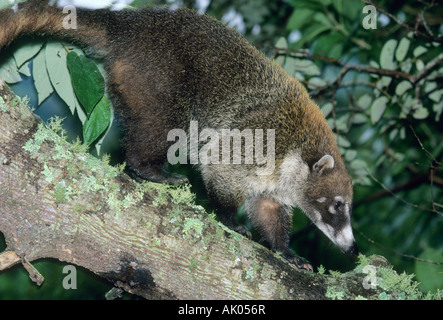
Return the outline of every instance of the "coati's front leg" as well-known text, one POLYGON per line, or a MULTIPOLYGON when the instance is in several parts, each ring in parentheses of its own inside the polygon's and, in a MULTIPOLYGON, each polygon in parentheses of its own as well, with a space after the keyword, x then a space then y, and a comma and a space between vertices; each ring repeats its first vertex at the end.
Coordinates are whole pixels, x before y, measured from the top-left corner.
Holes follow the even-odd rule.
POLYGON ((186 177, 181 175, 169 172, 165 170, 167 149, 169 146, 166 139, 167 131, 160 132, 160 130, 153 127, 151 130, 149 125, 145 128, 138 124, 127 129, 124 146, 125 146, 126 160, 128 167, 135 176, 135 178, 139 178, 150 181, 160 183, 165 183, 175 185, 184 183, 189 181, 186 177))
POLYGON ((235 218, 237 211, 238 208, 234 207, 226 208, 226 207, 221 209, 217 209, 218 217, 223 224, 232 230, 248 238, 248 239, 252 239, 252 235, 250 231, 249 231, 243 226, 238 223, 235 218))
POLYGON ((313 271, 312 266, 306 262, 304 258, 298 257, 293 253, 289 247, 289 237, 292 224, 291 208, 289 208, 280 204, 270 197, 255 196, 253 197, 249 197, 245 202, 247 213, 253 224, 260 232, 266 241, 270 244, 271 250, 281 252, 284 257, 299 268, 313 271))

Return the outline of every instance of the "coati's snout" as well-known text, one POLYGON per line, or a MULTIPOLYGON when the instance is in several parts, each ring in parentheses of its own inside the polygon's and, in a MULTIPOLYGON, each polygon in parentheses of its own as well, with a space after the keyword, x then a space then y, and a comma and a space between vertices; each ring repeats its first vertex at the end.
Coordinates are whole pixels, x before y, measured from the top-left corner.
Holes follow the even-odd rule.
POLYGON ((349 247, 347 251, 344 252, 347 254, 357 256, 359 253, 358 248, 355 242, 355 240, 353 244, 350 248, 349 247))

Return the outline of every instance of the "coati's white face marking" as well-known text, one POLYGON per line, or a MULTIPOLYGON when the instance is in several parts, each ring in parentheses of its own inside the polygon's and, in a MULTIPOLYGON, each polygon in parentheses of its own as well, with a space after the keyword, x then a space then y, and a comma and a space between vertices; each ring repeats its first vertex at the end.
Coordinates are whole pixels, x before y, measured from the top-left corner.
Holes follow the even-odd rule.
POLYGON ((345 202, 344 198, 340 196, 337 196, 333 199, 335 199, 335 201, 345 202))
POLYGON ((315 220, 312 221, 321 221, 321 213, 318 211, 314 209, 313 211, 315 215, 314 218, 315 216, 315 220))
POLYGON ((325 197, 322 197, 316 200, 316 201, 320 203, 324 203, 326 199, 325 197))

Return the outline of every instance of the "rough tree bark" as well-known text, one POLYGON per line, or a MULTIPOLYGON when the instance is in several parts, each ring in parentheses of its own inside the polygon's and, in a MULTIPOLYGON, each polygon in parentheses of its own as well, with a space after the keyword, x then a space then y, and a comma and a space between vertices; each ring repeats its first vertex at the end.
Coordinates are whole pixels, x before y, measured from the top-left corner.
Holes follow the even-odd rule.
POLYGON ((0 256, 0 271, 21 262, 36 282, 42 283, 43 279, 30 263, 41 258, 53 258, 83 267, 129 292, 146 298, 165 299, 312 299, 370 297, 378 294, 378 290, 365 290, 362 285, 366 273, 353 271, 339 277, 301 271, 264 247, 229 230, 220 224, 200 207, 192 204, 192 196, 188 191, 150 183, 136 183, 119 170, 82 151, 80 146, 71 144, 54 132, 45 125, 12 93, 0 78, 0 230, 5 236, 7 248, 0 256), (331 295, 331 284, 342 289, 343 294, 331 295))

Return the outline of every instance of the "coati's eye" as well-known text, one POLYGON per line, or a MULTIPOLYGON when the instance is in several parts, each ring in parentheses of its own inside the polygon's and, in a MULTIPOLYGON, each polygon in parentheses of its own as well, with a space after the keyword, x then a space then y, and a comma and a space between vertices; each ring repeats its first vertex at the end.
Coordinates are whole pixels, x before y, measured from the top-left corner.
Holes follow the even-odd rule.
POLYGON ((340 211, 342 209, 343 203, 340 201, 335 201, 334 204, 334 208, 336 211, 340 211))
POLYGON ((344 210, 344 202, 340 201, 342 200, 336 200, 332 202, 332 203, 329 207, 329 212, 332 214, 342 213, 344 210))

